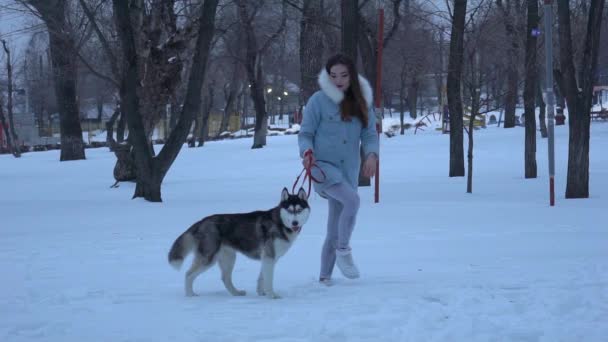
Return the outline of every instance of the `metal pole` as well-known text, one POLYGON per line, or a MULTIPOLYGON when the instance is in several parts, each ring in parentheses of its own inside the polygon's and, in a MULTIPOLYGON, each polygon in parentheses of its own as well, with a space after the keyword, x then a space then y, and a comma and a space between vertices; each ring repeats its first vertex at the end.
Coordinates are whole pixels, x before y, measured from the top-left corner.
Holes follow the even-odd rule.
POLYGON ((553 53, 552 49, 553 31, 553 7, 552 9, 553 0, 544 0, 544 7, 545 41, 546 63, 545 67, 546 89, 546 95, 548 115, 548 148, 550 192, 550 206, 554 206, 555 202, 554 180, 555 170, 554 134, 555 119, 554 112, 554 102, 555 104, 553 89, 553 53))
MULTIPOLYGON (((382 0, 378 1, 378 37, 376 75, 376 82, 375 106, 376 116, 378 119, 376 123, 376 128, 378 136, 378 142, 379 144, 382 127, 381 104, 382 93, 381 91, 382 73, 382 62, 384 23, 384 5, 382 0)), ((374 203, 379 203, 379 189, 380 167, 380 155, 378 155, 376 166, 375 184, 374 203)))

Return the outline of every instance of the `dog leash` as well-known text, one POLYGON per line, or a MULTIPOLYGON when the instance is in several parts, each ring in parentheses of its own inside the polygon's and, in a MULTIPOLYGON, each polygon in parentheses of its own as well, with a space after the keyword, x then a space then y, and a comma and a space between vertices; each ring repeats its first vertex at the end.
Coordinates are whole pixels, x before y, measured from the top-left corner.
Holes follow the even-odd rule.
MULTIPOLYGON (((309 167, 304 167, 296 179, 293 185, 292 189, 292 193, 295 193, 295 189, 302 175, 305 174, 302 183, 302 187, 305 183, 308 178, 308 185, 307 200, 310 195, 311 188, 313 180, 316 183, 320 183, 325 182, 326 176, 323 170, 315 163, 309 164, 309 167), (323 181, 319 180, 312 175, 312 167, 317 167, 320 171, 323 176, 323 181)), ((309 158, 313 155, 311 150, 307 150, 304 154, 304 158, 309 158)))

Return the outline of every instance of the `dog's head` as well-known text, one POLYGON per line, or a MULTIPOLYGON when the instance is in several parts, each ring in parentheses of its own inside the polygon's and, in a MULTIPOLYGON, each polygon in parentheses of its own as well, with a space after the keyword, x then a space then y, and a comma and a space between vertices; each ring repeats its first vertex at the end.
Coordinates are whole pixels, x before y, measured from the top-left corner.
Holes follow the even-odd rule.
POLYGON ((290 194, 287 188, 283 188, 281 195, 281 200, 279 205, 280 209, 280 217, 283 224, 294 232, 298 233, 303 225, 305 224, 308 219, 310 212, 310 208, 308 204, 306 191, 301 187, 296 195, 290 194))

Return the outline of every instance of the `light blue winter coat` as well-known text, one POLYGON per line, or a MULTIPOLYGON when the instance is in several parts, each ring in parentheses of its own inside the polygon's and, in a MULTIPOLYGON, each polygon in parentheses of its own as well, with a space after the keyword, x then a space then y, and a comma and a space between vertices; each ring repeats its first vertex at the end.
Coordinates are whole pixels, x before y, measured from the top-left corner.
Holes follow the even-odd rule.
MULTIPOLYGON (((344 181, 357 191, 360 166, 360 147, 362 144, 365 157, 374 152, 379 157, 378 136, 376 130, 376 119, 372 104, 372 90, 367 80, 359 76, 362 93, 368 105, 368 127, 363 127, 359 118, 353 118, 350 122, 342 121, 339 105, 345 96, 330 80, 327 72, 322 69, 318 80, 321 90, 313 94, 304 108, 302 123, 298 137, 300 156, 308 149, 312 149, 318 165, 326 175, 324 183, 314 184, 315 189, 321 196, 326 197, 324 191, 327 187, 344 181)), ((323 176, 317 168, 313 168, 312 173, 315 178, 322 180, 323 176)))

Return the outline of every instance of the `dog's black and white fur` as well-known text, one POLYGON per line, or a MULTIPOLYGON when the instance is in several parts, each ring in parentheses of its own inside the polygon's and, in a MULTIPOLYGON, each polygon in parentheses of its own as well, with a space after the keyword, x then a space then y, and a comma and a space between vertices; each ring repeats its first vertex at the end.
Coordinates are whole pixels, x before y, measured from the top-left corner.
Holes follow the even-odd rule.
POLYGON ((169 263, 179 270, 184 259, 190 252, 194 251, 194 258, 191 266, 185 276, 185 290, 186 296, 195 296, 193 285, 195 278, 218 262, 221 269, 223 283, 228 291, 235 296, 245 296, 245 291, 239 290, 232 284, 232 273, 236 258, 237 251, 250 258, 260 260, 262 265, 257 284, 257 293, 272 298, 280 298, 273 290, 274 267, 278 259, 286 253, 298 236, 310 213, 306 192, 301 187, 297 195, 290 194, 286 187, 282 191, 279 205, 267 211, 257 211, 248 213, 226 214, 220 214, 209 216, 194 224, 176 239, 168 255, 169 263))

